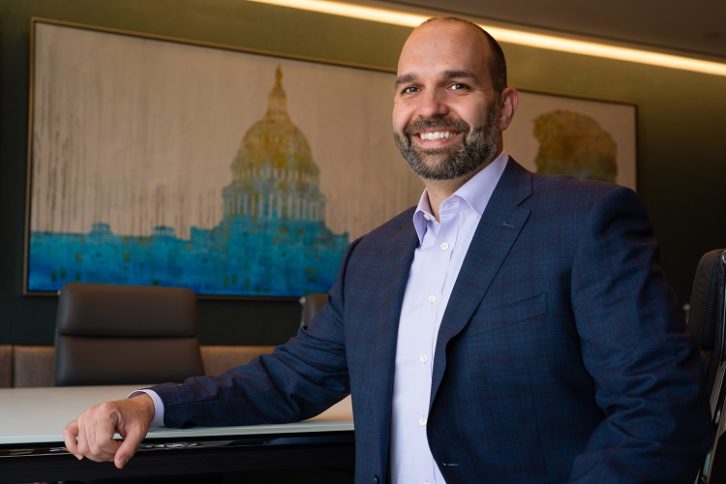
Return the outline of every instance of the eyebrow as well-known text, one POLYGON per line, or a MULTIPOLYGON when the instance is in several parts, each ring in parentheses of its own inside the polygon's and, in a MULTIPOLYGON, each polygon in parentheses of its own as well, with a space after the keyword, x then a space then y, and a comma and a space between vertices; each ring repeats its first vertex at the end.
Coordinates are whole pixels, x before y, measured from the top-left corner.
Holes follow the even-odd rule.
MULTIPOLYGON (((447 70, 443 72, 443 77, 446 79, 467 78, 469 79, 478 80, 474 73, 468 70, 447 70)), ((402 84, 406 84, 411 82, 417 79, 417 76, 411 73, 405 74, 398 77, 395 82, 396 88, 402 84)))
POLYGON ((443 72, 446 79, 461 78, 468 78, 472 79, 477 80, 477 78, 474 73, 468 70, 448 70, 443 72))
POLYGON ((401 76, 396 77, 395 86, 396 88, 402 84, 405 84, 413 81, 416 77, 415 75, 409 73, 401 76))

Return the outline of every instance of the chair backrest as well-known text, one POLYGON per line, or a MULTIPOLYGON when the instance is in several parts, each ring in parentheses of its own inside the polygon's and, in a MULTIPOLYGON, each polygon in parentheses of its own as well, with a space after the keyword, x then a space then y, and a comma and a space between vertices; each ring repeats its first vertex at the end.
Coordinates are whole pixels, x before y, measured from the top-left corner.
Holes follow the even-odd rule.
POLYGON ((706 389, 712 389, 720 362, 726 357, 724 351, 726 344, 726 337, 724 313, 724 286, 726 282, 726 249, 717 249, 708 252, 702 256, 697 266, 692 289, 688 319, 688 326, 695 339, 704 362, 704 370, 706 378, 706 389))
POLYGON ((305 327, 313 318, 327 303, 327 293, 310 293, 301 297, 299 301, 301 306, 301 317, 300 326, 305 327))
POLYGON ((204 370, 197 335, 196 297, 191 290, 180 288, 145 286, 128 286, 74 283, 64 286, 59 293, 55 340, 55 384, 59 386, 113 384, 139 384, 183 381, 187 376, 204 375, 204 370))
POLYGON ((712 420, 715 428, 714 440, 695 482, 699 484, 707 484, 711 482, 726 482, 726 456, 721 445, 721 437, 726 430, 726 415, 724 415, 724 402, 726 395, 726 249, 717 249, 704 254, 698 264, 694 279, 688 316, 688 325, 697 343, 703 359, 706 389, 710 394, 709 402, 712 420))

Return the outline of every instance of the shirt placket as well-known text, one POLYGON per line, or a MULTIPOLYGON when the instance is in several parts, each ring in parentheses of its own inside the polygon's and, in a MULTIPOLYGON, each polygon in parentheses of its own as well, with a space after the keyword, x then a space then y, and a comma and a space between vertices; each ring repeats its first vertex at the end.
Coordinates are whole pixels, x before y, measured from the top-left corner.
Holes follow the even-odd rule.
MULTIPOLYGON (((419 421, 422 433, 422 438, 426 439, 426 428, 428 421, 429 402, 436 342, 438 333, 446 306, 448 294, 447 288, 451 256, 456 243, 458 228, 458 211, 453 207, 442 209, 439 223, 429 222, 429 230, 426 236, 431 236, 432 242, 430 249, 428 261, 431 276, 425 290, 426 299, 429 306, 428 316, 422 331, 427 331, 426 348, 421 353, 419 359, 426 373, 428 391, 425 400, 421 402, 421 411, 419 421)), ((444 482, 432 460, 429 478, 425 480, 423 484, 430 483, 444 482)))

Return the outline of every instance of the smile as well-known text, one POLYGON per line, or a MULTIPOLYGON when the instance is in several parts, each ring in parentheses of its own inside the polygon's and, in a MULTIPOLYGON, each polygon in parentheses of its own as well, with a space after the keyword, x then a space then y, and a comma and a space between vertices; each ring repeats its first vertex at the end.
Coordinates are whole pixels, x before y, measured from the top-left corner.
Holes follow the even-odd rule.
POLYGON ((455 133, 448 131, 436 131, 432 132, 423 132, 419 134, 420 139, 425 140, 430 140, 449 139, 455 136, 455 133))

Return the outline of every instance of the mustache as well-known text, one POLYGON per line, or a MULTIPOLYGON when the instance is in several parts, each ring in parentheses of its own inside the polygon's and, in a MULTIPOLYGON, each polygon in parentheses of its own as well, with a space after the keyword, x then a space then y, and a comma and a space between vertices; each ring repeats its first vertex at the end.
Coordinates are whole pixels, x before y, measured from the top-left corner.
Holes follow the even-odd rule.
POLYGON ((419 118, 407 124, 404 128, 403 132, 408 136, 427 129, 444 128, 457 132, 468 132, 470 129, 470 125, 464 121, 444 116, 436 116, 438 117, 419 118))

